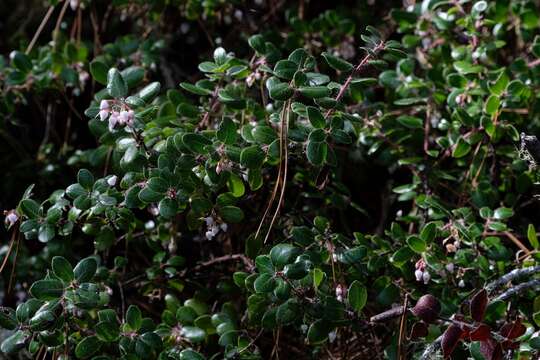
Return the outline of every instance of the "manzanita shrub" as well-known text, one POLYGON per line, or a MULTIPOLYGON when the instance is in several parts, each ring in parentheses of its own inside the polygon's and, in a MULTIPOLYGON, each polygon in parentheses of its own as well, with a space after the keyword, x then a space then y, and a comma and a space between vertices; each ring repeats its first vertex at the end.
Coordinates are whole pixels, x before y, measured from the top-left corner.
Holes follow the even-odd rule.
POLYGON ((7 175, 3 186, 6 230, 2 252, 1 351, 9 357, 40 359, 317 359, 533 359, 540 355, 540 273, 537 164, 540 160, 538 91, 540 87, 540 10, 533 0, 387 2, 132 0, 110 2, 97 0, 49 1, 36 33, 5 41, 14 48, 0 62, 3 157, 7 175), (31 126, 44 132, 43 137, 28 133, 17 139, 17 130, 31 126), (43 123, 35 127, 34 113, 43 123))

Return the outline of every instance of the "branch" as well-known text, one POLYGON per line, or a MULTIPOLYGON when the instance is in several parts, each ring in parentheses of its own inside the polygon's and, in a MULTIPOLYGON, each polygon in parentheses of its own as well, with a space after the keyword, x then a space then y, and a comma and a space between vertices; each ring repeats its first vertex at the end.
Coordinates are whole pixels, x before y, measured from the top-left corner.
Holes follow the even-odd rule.
POLYGON ((512 287, 498 296, 494 299, 491 301, 504 301, 521 292, 531 288, 538 289, 540 289, 540 279, 535 279, 512 287))
POLYGON ((528 276, 536 273, 540 273, 540 266, 534 266, 532 267, 522 268, 513 270, 494 281, 490 283, 485 287, 488 293, 488 295, 493 293, 496 289, 518 278, 528 276))
POLYGON ((432 356, 436 355, 436 353, 439 349, 441 344, 442 339, 442 335, 437 338, 430 344, 426 347, 419 360, 428 360, 432 358, 432 356))

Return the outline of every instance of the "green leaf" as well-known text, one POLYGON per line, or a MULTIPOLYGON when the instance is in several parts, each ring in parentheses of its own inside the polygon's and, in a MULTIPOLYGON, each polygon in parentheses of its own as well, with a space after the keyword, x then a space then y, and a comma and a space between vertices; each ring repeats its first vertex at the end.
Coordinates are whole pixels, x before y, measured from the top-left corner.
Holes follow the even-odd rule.
POLYGON ((47 243, 55 237, 55 229, 54 225, 48 223, 44 223, 40 225, 38 232, 38 240, 43 243, 47 243))
POLYGON ((409 236, 407 239, 407 243, 410 248, 417 253, 422 253, 426 251, 427 246, 425 241, 419 237, 412 235, 414 236, 409 236))
POLYGON ((320 344, 324 342, 328 339, 328 334, 331 330, 327 320, 319 319, 310 325, 307 335, 308 342, 313 345, 320 344))
POLYGON ((74 273, 72 265, 63 257, 59 256, 55 256, 52 260, 52 270, 56 276, 66 283, 68 283, 74 280, 74 273))
POLYGON ((94 184, 94 178, 92 174, 89 170, 85 169, 80 169, 77 175, 77 181, 84 189, 88 190, 92 189, 92 187, 94 184))
POLYGON ((16 352, 24 347, 26 341, 29 336, 25 331, 19 330, 3 340, 0 349, 4 354, 11 354, 16 352))
POLYGON ((87 282, 91 280, 95 274, 97 270, 97 262, 95 258, 91 257, 86 257, 88 258, 83 259, 75 266, 74 271, 75 278, 78 283, 82 283, 87 282))
POLYGON ((108 68, 105 63, 102 62, 98 60, 93 60, 90 64, 89 68, 90 70, 91 75, 93 76, 94 80, 100 84, 105 85, 107 84, 107 74, 108 68))
POLYGON ((299 255, 298 254, 300 250, 296 247, 290 244, 284 243, 275 246, 271 249, 270 254, 270 258, 274 266, 281 268, 285 265, 293 262, 294 258, 299 255))
POLYGON ((217 138, 224 143, 230 145, 235 143, 237 136, 237 128, 235 124, 229 117, 223 119, 219 126, 217 133, 217 138))
POLYGON ((471 147, 463 138, 459 138, 459 139, 453 150, 452 155, 455 158, 461 158, 465 156, 471 151, 471 147))
POLYGON ((500 220, 509 218, 513 216, 514 215, 514 211, 510 208, 502 207, 495 209, 494 216, 492 216, 496 219, 500 220))
POLYGON ((107 77, 107 90, 110 96, 117 98, 123 98, 127 95, 128 87, 124 79, 119 71, 115 68, 111 68, 108 72, 107 77))
POLYGON ((36 219, 39 215, 40 205, 35 201, 31 199, 25 199, 20 202, 20 208, 23 214, 27 216, 30 219, 36 219))
POLYGON ((211 140, 200 134, 194 133, 187 133, 182 136, 182 142, 190 151, 201 154, 206 152, 204 147, 212 144, 211 140))
POLYGON ((177 201, 174 200, 166 197, 161 200, 158 205, 159 213, 159 214, 165 218, 169 219, 175 216, 178 210, 178 206, 177 201))
POLYGON ((206 337, 206 334, 204 330, 197 327, 191 326, 184 326, 181 331, 181 335, 184 337, 189 341, 193 343, 200 343, 204 341, 206 337))
POLYGON ((88 358, 93 355, 97 353, 100 349, 102 345, 102 343, 97 336, 91 335, 93 336, 87 336, 82 339, 77 345, 75 349, 75 354, 77 358, 84 359, 88 358))
POLYGON ((291 80, 298 69, 298 65, 294 62, 289 60, 281 60, 276 63, 274 70, 275 75, 279 77, 287 80, 291 80))
POLYGON ((180 86, 187 91, 188 91, 194 94, 203 96, 212 94, 212 91, 208 89, 195 85, 185 82, 181 83, 180 82, 180 86))
POLYGON ((240 161, 241 165, 249 169, 261 168, 265 158, 265 155, 260 146, 256 145, 252 145, 243 149, 240 154, 240 161))
POLYGON ((284 101, 288 99, 292 96, 294 92, 292 88, 286 83, 280 81, 275 77, 270 77, 266 82, 266 86, 269 92, 269 96, 274 100, 284 101))
POLYGON ((138 331, 141 327, 143 319, 142 318, 142 314, 140 310, 137 306, 134 305, 130 305, 127 310, 126 313, 126 320, 127 324, 132 331, 138 331))
POLYGON ((199 353, 191 349, 185 349, 181 351, 179 355, 179 360, 205 360, 206 358, 202 355, 199 353))
POLYGON ((429 222, 431 223, 426 224, 422 230, 420 234, 420 238, 427 244, 429 244, 433 242, 437 233, 437 227, 436 223, 433 222, 429 222))
POLYGON ((284 275, 288 278, 292 280, 298 280, 302 279, 307 276, 311 267, 311 261, 301 260, 293 263, 289 264, 284 267, 284 275))
POLYGON ((499 97, 503 94, 507 87, 509 82, 509 79, 504 70, 499 76, 496 81, 492 84, 488 85, 488 87, 491 93, 492 94, 498 97, 499 97))
POLYGON ((316 99, 323 98, 329 96, 331 91, 328 87, 324 86, 304 86, 297 89, 299 93, 300 93, 304 96, 309 98, 316 99))
POLYGON ((95 325, 96 334, 101 341, 106 342, 114 342, 119 338, 120 334, 120 330, 118 324, 114 322, 108 321, 102 321, 95 325))
POLYGON ((144 187, 138 194, 138 197, 142 202, 149 203, 157 202, 164 198, 164 194, 162 193, 157 192, 153 190, 148 187, 144 187))
POLYGON ((161 89, 161 84, 158 82, 152 82, 140 90, 137 95, 139 98, 146 102, 148 102, 158 95, 161 89))
POLYGON ((485 112, 490 115, 494 115, 498 110, 500 106, 500 100, 497 96, 493 95, 490 95, 485 103, 484 108, 485 112))
POLYGON ((413 129, 419 129, 423 128, 423 120, 420 118, 412 116, 406 115, 402 115, 397 118, 397 121, 402 125, 408 128, 413 129))
POLYGON ((331 67, 336 70, 341 71, 350 71, 353 69, 353 65, 350 63, 326 52, 323 52, 322 55, 330 67, 331 67))
POLYGON ((257 293, 267 293, 272 292, 276 284, 273 275, 268 273, 264 273, 260 275, 259 275, 255 281, 254 284, 254 288, 257 293))
POLYGON ((59 298, 63 295, 64 291, 64 285, 61 280, 51 279, 45 279, 43 280, 39 280, 33 283, 29 291, 32 296, 40 300, 48 301, 49 300, 55 300, 59 298))
POLYGON ((219 213, 223 220, 227 223, 237 223, 241 222, 244 218, 244 214, 242 210, 239 208, 235 206, 225 206, 220 208, 219 213))
POLYGON ((362 285, 358 280, 354 280, 349 287, 347 294, 348 298, 348 302, 353 309, 358 312, 362 310, 365 305, 367 301, 367 291, 366 287, 362 285))
POLYGON ((326 160, 328 152, 328 147, 326 142, 320 141, 308 141, 306 148, 306 155, 309 162, 315 166, 319 166, 323 164, 326 160))
POLYGON ((538 250, 540 246, 539 243, 537 236, 537 234, 535 228, 533 224, 529 224, 528 227, 527 233, 527 237, 532 247, 536 250, 538 250))

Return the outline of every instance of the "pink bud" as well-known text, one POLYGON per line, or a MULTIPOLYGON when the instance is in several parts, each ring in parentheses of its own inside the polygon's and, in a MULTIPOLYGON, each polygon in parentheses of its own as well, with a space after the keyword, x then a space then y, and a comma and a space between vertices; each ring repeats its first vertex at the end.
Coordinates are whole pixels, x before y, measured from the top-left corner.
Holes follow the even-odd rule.
POLYGON ((77 9, 79 5, 79 0, 70 0, 69 5, 70 3, 70 6, 73 11, 77 10, 77 9))
POLYGON ((119 117, 119 123, 122 125, 124 125, 128 123, 129 121, 129 113, 126 111, 124 110, 120 112, 119 117))
POLYGON ((109 110, 100 110, 99 113, 100 120, 103 121, 107 118, 109 114, 109 110))
POLYGON ((8 226, 12 226, 13 225, 17 222, 19 217, 18 217, 17 213, 13 210, 7 214, 5 218, 5 222, 8 226))
POLYGON ((106 100, 102 100, 100 103, 100 110, 108 110, 109 108, 109 102, 106 100))

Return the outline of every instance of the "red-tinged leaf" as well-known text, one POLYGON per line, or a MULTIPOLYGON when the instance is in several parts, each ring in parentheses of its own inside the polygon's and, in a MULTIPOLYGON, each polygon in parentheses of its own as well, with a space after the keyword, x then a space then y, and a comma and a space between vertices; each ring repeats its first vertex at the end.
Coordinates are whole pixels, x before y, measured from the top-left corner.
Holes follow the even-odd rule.
POLYGON ((500 334, 508 339, 514 339, 519 337, 525 333, 526 331, 526 327, 522 324, 520 319, 519 319, 512 323, 507 323, 501 327, 500 332, 500 334))
POLYGON ((488 340, 491 336, 491 334, 490 327, 485 324, 481 324, 471 331, 470 332, 469 336, 471 341, 483 341, 488 340))
POLYGON ((416 322, 413 326, 410 334, 409 339, 413 340, 418 338, 427 336, 428 334, 428 326, 426 323, 422 322, 416 322))
POLYGON ((462 337, 463 331, 458 325, 452 324, 446 330, 442 336, 441 343, 441 349, 442 347, 444 357, 446 358, 450 356, 462 337))
POLYGON ((503 356, 502 346, 493 339, 491 338, 484 341, 482 341, 480 345, 480 351, 486 360, 502 360, 503 356))
POLYGON ((474 296, 471 300, 470 305, 470 312, 471 316, 474 320, 479 322, 483 320, 485 313, 488 301, 487 293, 485 289, 482 289, 476 294, 474 296))

